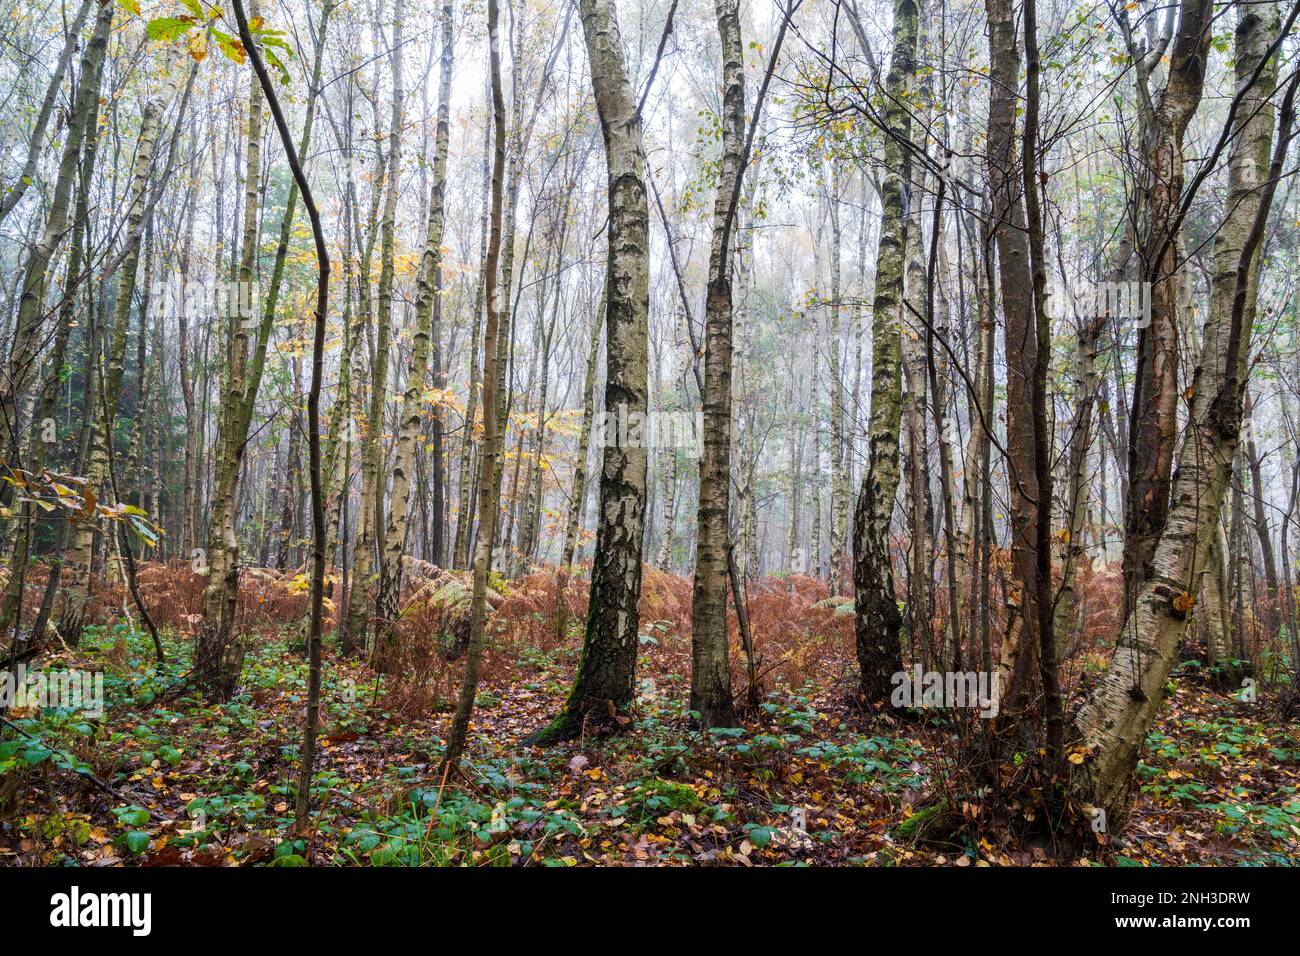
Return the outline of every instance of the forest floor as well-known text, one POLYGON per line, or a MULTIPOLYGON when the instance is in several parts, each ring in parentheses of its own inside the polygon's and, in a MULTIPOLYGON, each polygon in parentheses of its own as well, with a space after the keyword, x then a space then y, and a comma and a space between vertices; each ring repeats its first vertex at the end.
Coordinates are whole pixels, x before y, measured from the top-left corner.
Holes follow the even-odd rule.
POLYGON ((76 649, 58 648, 39 662, 45 670, 73 667, 105 672, 106 713, 99 719, 68 711, 12 709, 7 716, 32 736, 0 732, 0 865, 560 865, 603 864, 1086 865, 1297 864, 1300 860, 1300 749, 1295 725, 1281 722, 1269 694, 1251 703, 1212 690, 1189 664, 1176 671, 1139 772, 1142 793, 1122 833, 1078 854, 1016 840, 973 800, 961 801, 962 825, 937 841, 916 838, 918 811, 946 789, 957 762, 956 727, 941 714, 864 713, 851 704, 852 656, 803 670, 798 691, 780 680, 742 727, 705 733, 690 729, 686 708, 689 641, 661 621, 642 638, 635 717, 620 735, 537 749, 520 743, 561 707, 576 663, 578 638, 520 646, 497 633, 479 693, 467 765, 448 781, 436 775, 456 666, 415 694, 327 646, 323 677, 322 731, 312 826, 306 834, 292 832, 295 776, 308 670, 288 626, 251 638, 240 694, 224 705, 210 705, 185 687, 190 638, 165 629, 166 664, 157 667, 148 635, 123 623, 91 626, 76 649), (87 780, 86 770, 111 785, 111 793, 87 780))

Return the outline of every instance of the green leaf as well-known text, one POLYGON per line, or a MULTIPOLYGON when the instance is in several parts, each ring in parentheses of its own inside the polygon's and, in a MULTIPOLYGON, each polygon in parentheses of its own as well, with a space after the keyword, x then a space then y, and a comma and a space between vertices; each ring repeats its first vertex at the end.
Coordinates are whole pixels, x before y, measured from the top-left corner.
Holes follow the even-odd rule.
POLYGON ((123 825, 130 826, 141 826, 148 822, 150 815, 148 811, 138 806, 133 806, 129 807, 119 808, 113 811, 123 825))
POLYGON ((164 42, 171 42, 190 30, 195 25, 191 22, 174 17, 161 17, 149 21, 146 32, 149 39, 164 42))
POLYGON ((287 68, 274 52, 269 49, 264 49, 263 52, 266 59, 280 74, 280 81, 282 85, 288 85, 290 82, 290 77, 287 68))
POLYGON ((126 846, 132 853, 137 854, 141 853, 148 848, 151 838, 149 833, 141 831, 131 831, 126 834, 125 839, 126 846))
POLYGON ((24 751, 23 758, 24 762, 29 766, 35 766, 43 762, 53 755, 54 751, 40 743, 33 743, 24 751))

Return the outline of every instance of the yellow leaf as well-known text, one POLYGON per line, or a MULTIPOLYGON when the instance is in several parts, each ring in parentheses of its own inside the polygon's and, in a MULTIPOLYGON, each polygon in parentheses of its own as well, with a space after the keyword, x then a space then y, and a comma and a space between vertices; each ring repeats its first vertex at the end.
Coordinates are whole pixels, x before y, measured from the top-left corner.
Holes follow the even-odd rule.
POLYGON ((198 31, 192 31, 189 36, 187 44, 189 54, 195 62, 200 62, 206 58, 208 54, 208 38, 206 32, 198 31))
POLYGON ((238 64, 243 65, 246 61, 247 54, 245 49, 241 42, 237 39, 233 39, 228 42, 223 43, 222 47, 227 57, 238 64))

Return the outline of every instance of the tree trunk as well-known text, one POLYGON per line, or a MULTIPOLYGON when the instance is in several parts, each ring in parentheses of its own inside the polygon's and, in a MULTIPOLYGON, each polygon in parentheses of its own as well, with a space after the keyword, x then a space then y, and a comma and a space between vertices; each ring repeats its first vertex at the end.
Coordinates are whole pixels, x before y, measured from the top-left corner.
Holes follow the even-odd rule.
POLYGON ((845 427, 844 393, 841 354, 842 273, 841 182, 838 157, 831 157, 829 207, 831 230, 830 268, 831 272, 829 385, 831 392, 831 449, 832 483, 830 525, 830 563, 829 571, 832 595, 841 593, 845 578, 849 487, 848 470, 849 450, 845 427))
POLYGON ((1139 248, 1142 280, 1149 287, 1150 323, 1144 315, 1138 336, 1138 365, 1130 413, 1124 566, 1126 614, 1131 614, 1140 584, 1150 575, 1155 547, 1169 511, 1172 466, 1177 439, 1179 289, 1181 273, 1177 253, 1181 225, 1177 217, 1185 180, 1182 138, 1200 102, 1209 47, 1213 3, 1208 0, 1182 0, 1177 34, 1169 58, 1167 82, 1157 101, 1151 103, 1143 77, 1139 77, 1145 163, 1150 176, 1138 203, 1139 248))
MULTIPOLYGON (((1229 163, 1229 192, 1224 223, 1216 237, 1210 309, 1203 332, 1201 358, 1193 377, 1189 427, 1179 450, 1172 508, 1152 558, 1153 573, 1144 580, 1109 666, 1076 719, 1073 730, 1091 754, 1075 784, 1082 798, 1107 811, 1112 824, 1126 811, 1132 796, 1133 770, 1162 698, 1195 597, 1191 592, 1206 565, 1239 440, 1245 372, 1253 321, 1255 275, 1259 264, 1258 247, 1292 131, 1297 75, 1288 86, 1283 101, 1277 144, 1271 164, 1268 157, 1273 125, 1272 97, 1277 83, 1277 58, 1269 58, 1232 121, 1237 131, 1229 163)), ((1248 82, 1278 31, 1277 7, 1272 3, 1242 8, 1236 36, 1235 66, 1239 89, 1248 82)))
POLYGON ((933 607, 932 590, 931 510, 927 392, 926 357, 921 338, 925 332, 917 318, 924 315, 927 284, 922 248, 922 205, 925 183, 924 170, 914 170, 909 206, 909 220, 905 251, 905 307, 901 334, 904 392, 904 425, 907 441, 907 508, 910 537, 907 582, 907 619, 910 633, 919 650, 922 664, 938 663, 932 630, 933 607))
MULTIPOLYGON (((49 81, 28 142, 27 155, 24 165, 14 182, 0 189, 3 197, 0 201, 0 225, 21 201, 27 188, 34 180, 39 160, 43 152, 45 133, 57 99, 59 90, 73 55, 79 45, 81 32, 91 7, 91 0, 82 0, 72 23, 68 25, 62 50, 49 81)), ((89 77, 83 72, 82 77, 83 81, 89 77)), ((101 10, 106 5, 112 5, 101 2, 101 10)))
POLYGON ((998 680, 1005 710, 1022 711, 1027 705, 1032 677, 1037 668, 1036 639, 1036 551, 1039 491, 1035 466, 1035 429, 1032 411, 1032 388, 1037 356, 1030 255, 1025 214, 1023 174, 1016 146, 1016 93, 1021 62, 1011 0, 988 0, 986 7, 991 30, 992 56, 989 114, 988 166, 1004 319, 1004 347, 1007 364, 1007 465, 1011 490, 1011 533, 1012 573, 1015 589, 1008 627, 1002 643, 998 680))
POLYGON ((1270 604, 1269 613, 1274 615, 1277 609, 1271 605, 1277 600, 1278 578, 1277 564, 1266 510, 1260 457, 1256 444, 1253 425, 1253 405, 1251 393, 1247 390, 1245 411, 1247 425, 1245 446, 1246 458, 1251 477, 1253 509, 1252 522, 1259 542, 1270 604))
MULTIPOLYGON (((614 0, 580 0, 580 11, 606 153, 609 209, 606 291, 607 368, 604 405, 606 416, 645 416, 647 407, 649 272, 648 212, 641 120, 622 45, 614 0)), ((598 721, 632 704, 639 625, 639 607, 647 467, 646 447, 605 434, 601 472, 599 516, 584 646, 577 673, 563 712, 532 738, 534 743, 546 743, 578 734, 589 717, 598 721)))
POLYGON ((376 661, 382 665, 387 663, 384 646, 398 617, 402 573, 402 557, 408 523, 411 477, 425 396, 433 332, 432 322, 435 299, 441 286, 441 251, 443 236, 450 116, 450 88, 453 63, 453 1, 445 0, 441 11, 442 55, 440 69, 437 126, 433 172, 434 183, 430 201, 425 244, 421 258, 415 306, 415 326, 405 392, 403 396, 392 479, 388 524, 384 540, 385 557, 381 563, 377 607, 377 633, 384 636, 376 645, 376 661))
POLYGON ((587 464, 594 413, 594 402, 599 350, 604 316, 602 304, 596 312, 592 327, 584 377, 582 422, 574 458, 574 466, 564 542, 559 571, 559 582, 557 586, 556 639, 563 640, 567 626, 567 606, 564 599, 575 555, 580 527, 586 499, 587 483, 587 464))
POLYGON ((1074 391, 1077 410, 1069 435, 1067 484, 1064 498, 1065 524, 1058 534, 1060 566, 1060 580, 1056 594, 1053 631, 1056 644, 1058 661, 1064 661, 1068 650, 1068 638, 1072 630, 1077 602, 1076 579, 1079 566, 1087 557, 1083 539, 1089 496, 1088 467, 1093 435, 1093 415, 1100 383, 1095 366, 1104 317, 1082 319, 1077 335, 1074 376, 1074 391))
MULTIPOLYGON (((349 641, 365 644, 370 627, 370 592, 383 575, 384 554, 380 553, 376 567, 376 550, 383 542, 384 460, 383 435, 389 383, 395 253, 396 207, 400 189, 401 139, 403 116, 403 92, 402 69, 403 0, 395 0, 391 49, 392 99, 389 123, 386 189, 380 226, 380 274, 375 302, 376 344, 372 368, 370 398, 362 444, 362 491, 358 527, 352 565, 352 590, 349 596, 347 627, 349 641)), ((363 273, 362 282, 368 282, 368 275, 363 273)), ((377 621, 377 630, 384 625, 377 621)))
MULTIPOLYGON (((80 133, 70 130, 67 137, 75 162, 70 177, 79 169, 80 183, 77 194, 73 234, 54 339, 46 374, 37 397, 33 417, 34 428, 26 468, 33 475, 43 471, 46 446, 44 421, 54 415, 64 362, 76 309, 77 296, 84 263, 90 190, 98 144, 97 122, 99 82, 112 12, 111 3, 102 8, 81 68, 81 80, 84 100, 79 98, 77 108, 90 111, 84 122, 75 117, 72 125, 82 122, 80 133)), ((21 618, 23 585, 35 534, 35 517, 32 504, 25 504, 17 525, 10 563, 11 572, 0 605, 0 641, 21 618)), ((45 255, 37 247, 24 277, 25 282, 37 281, 39 292, 33 302, 43 307, 45 283, 53 248, 45 255), (33 275, 31 264, 39 261, 40 279, 33 275)), ((5 381, 14 390, 15 400, 3 409, 4 421, 16 421, 19 377, 27 373, 21 357, 17 368, 11 366, 5 381)), ((51 582, 61 577, 62 556, 51 568, 51 582)), ((43 636, 44 626, 32 632, 31 639, 39 642, 43 636)), ((51 237, 50 224, 58 225, 52 210, 45 237, 51 237)), ((65 522, 63 534, 66 541, 69 525, 65 522)), ((62 228, 66 229, 66 212, 62 228)), ((19 351, 31 350, 27 345, 19 351)))
POLYGON ((731 465, 733 328, 731 227, 734 219, 738 181, 743 165, 745 105, 743 52, 737 0, 717 0, 715 7, 723 61, 722 156, 716 196, 705 312, 705 373, 702 399, 704 418, 703 456, 701 460, 696 553, 692 609, 692 664, 690 705, 702 727, 729 726, 734 722, 728 651, 727 615, 729 531, 729 482, 731 465))
POLYGON ((900 99, 915 79, 918 20, 915 0, 894 0, 893 51, 886 81, 887 103, 883 115, 888 132, 884 149, 884 176, 881 184, 882 218, 876 256, 876 286, 873 300, 871 398, 868 431, 868 464, 856 505, 854 519, 855 640, 862 694, 869 705, 888 701, 893 687, 892 676, 903 668, 899 635, 901 619, 896 598, 890 552, 890 531, 899 476, 899 444, 901 417, 901 317, 904 288, 904 258, 908 231, 911 161, 899 144, 911 135, 911 115, 900 99))
MULTIPOLYGON (((240 36, 251 60, 259 83, 266 96, 297 187, 301 194, 312 227, 317 265, 317 295, 314 316, 312 375, 308 398, 309 460, 313 521, 313 561, 308 634, 309 668, 307 710, 297 787, 296 814, 298 826, 308 823, 317 728, 319 720, 321 673, 321 641, 326 539, 319 408, 324 358, 330 264, 321 220, 270 79, 249 30, 249 26, 240 0, 232 0, 240 36)), ((331 6, 328 2, 323 15, 327 16, 331 6)))
POLYGON ((100 81, 114 8, 110 0, 102 0, 91 39, 81 59, 79 86, 62 151, 48 215, 40 238, 27 258, 21 282, 19 303, 9 350, 7 370, 0 385, 0 427, 3 431, 0 452, 17 464, 20 457, 20 409, 28 386, 37 371, 36 360, 42 344, 47 284, 52 261, 68 230, 68 210, 83 141, 94 132, 98 119, 100 81))
MULTIPOLYGON (((459 465, 457 523, 452 562, 455 568, 465 568, 469 566, 473 517, 471 490, 476 408, 479 394, 478 371, 478 348, 484 305, 483 299, 486 282, 485 270, 477 285, 473 312, 471 318, 471 339, 469 347, 469 366, 466 407, 459 465)), ((483 198, 481 220, 480 261, 485 263, 489 230, 491 167, 490 161, 491 151, 492 122, 484 123, 484 139, 481 194, 483 198)))
POLYGON ((492 168, 490 226, 484 269, 486 312, 483 346, 484 361, 483 402, 484 437, 480 454, 478 505, 480 530, 475 547, 472 583, 470 634, 460 692, 443 759, 443 774, 456 767, 465 747, 477 688, 479 667, 484 640, 487 581, 492 559, 492 542, 498 502, 491 493, 492 479, 500 449, 500 432, 497 426, 499 357, 497 340, 502 302, 498 287, 502 239, 502 218, 505 164, 505 112, 501 78, 498 0, 488 0, 489 63, 493 120, 493 163, 492 168))
MULTIPOLYGON (((141 243, 149 210, 149 183, 163 112, 175 92, 177 79, 173 62, 169 61, 161 90, 150 97, 144 106, 131 183, 122 261, 119 270, 111 338, 104 377, 104 391, 100 411, 109 418, 100 421, 92 433, 90 455, 83 494, 101 499, 106 497, 112 434, 121 395, 131 308, 139 269, 141 243)), ((65 641, 72 644, 78 640, 93 593, 92 555, 95 538, 95 523, 89 520, 78 525, 72 546, 68 597, 60 629, 65 641)))

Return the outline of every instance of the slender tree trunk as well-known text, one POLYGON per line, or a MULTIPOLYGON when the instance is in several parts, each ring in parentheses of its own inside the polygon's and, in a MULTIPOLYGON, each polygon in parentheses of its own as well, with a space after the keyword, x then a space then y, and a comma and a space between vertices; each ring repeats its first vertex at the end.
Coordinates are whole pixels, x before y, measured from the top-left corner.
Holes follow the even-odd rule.
MULTIPOLYGON (((395 252, 396 209, 400 186, 401 138, 403 115, 403 0, 395 0, 393 12, 393 38, 391 44, 392 100, 389 123, 386 189, 380 226, 380 273, 375 301, 376 343, 372 368, 370 400, 361 446, 362 466, 362 490, 359 519, 352 568, 352 590, 349 596, 347 629, 349 641, 365 643, 370 629, 370 593, 384 574, 384 555, 375 553, 383 539, 384 453, 382 440, 389 385, 395 252)), ((384 626, 376 621, 376 632, 384 626)))
MULTIPOLYGON (((86 258, 87 224, 90 190, 98 144, 97 122, 99 82, 112 12, 110 3, 101 10, 81 68, 83 99, 79 97, 77 108, 91 110, 79 133, 69 130, 69 141, 80 140, 72 146, 80 148, 79 165, 74 165, 80 180, 74 212, 73 236, 63 287, 54 340, 45 377, 37 397, 33 419, 34 428, 26 468, 34 475, 43 470, 46 449, 45 422, 52 419, 57 401, 60 379, 74 318, 79 286, 88 276, 82 276, 86 258)), ((10 563, 11 574, 0 603, 0 641, 21 620, 23 587, 35 532, 35 517, 32 504, 25 504, 18 522, 10 563)), ((19 368, 11 367, 5 382, 17 392, 15 374, 23 375, 25 367, 21 358, 19 368)), ((56 588, 63 562, 61 554, 51 565, 50 579, 56 588)), ((31 639, 38 641, 44 637, 44 625, 32 631, 31 639)), ((45 279, 43 275, 39 282, 40 293, 36 301, 43 305, 45 279)), ((46 254, 41 267, 48 274, 50 254, 46 254)), ((3 412, 18 415, 15 402, 3 412)), ((30 282, 34 278, 30 264, 24 280, 30 282)), ((41 257, 39 248, 33 252, 33 263, 41 257)), ((63 533, 66 542, 69 524, 65 522, 63 533)), ((53 597, 53 588, 47 588, 48 597, 53 597)), ((48 621, 48 612, 40 618, 48 621)), ((51 235, 47 224, 46 238, 51 235)))
POLYGON ((376 661, 387 665, 385 644, 398 616, 402 575, 402 556, 407 533, 412 468, 419 433, 432 345, 435 299, 441 286, 441 250, 443 238, 448 146, 450 134, 450 102, 454 36, 453 0, 445 0, 441 12, 441 57, 435 152, 432 171, 434 183, 429 205, 429 215, 418 277, 415 307, 415 326, 405 392, 403 396, 395 456, 388 523, 384 541, 385 559, 381 562, 377 608, 377 634, 383 633, 383 641, 376 644, 376 661))
MULTIPOLYGON (((28 186, 34 181, 38 164, 44 149, 45 133, 56 103, 59 90, 73 55, 80 45, 80 34, 92 5, 91 0, 82 0, 72 23, 68 25, 63 47, 48 84, 28 142, 27 155, 24 165, 14 182, 0 189, 3 194, 0 204, 0 225, 22 199, 28 186)), ((82 80, 88 78, 83 71, 82 80)), ((107 4, 101 3, 101 9, 107 4)))
POLYGON ((830 355, 829 384, 831 391, 831 435, 832 473, 830 563, 831 593, 840 594, 846 571, 845 553, 847 541, 849 482, 847 469, 849 452, 845 428, 844 394, 841 354, 842 283, 841 266, 842 257, 841 198, 842 183, 838 170, 838 158, 833 158, 831 164, 829 206, 831 229, 831 248, 830 355))
POLYGON ((899 439, 901 419, 901 316, 904 287, 904 261, 909 219, 910 159, 899 144, 911 136, 911 117, 900 99, 915 79, 918 18, 915 0, 894 0, 893 51, 886 81, 887 104, 883 115, 888 131, 884 152, 884 176, 881 184, 882 216, 876 259, 876 286, 873 301, 871 398, 868 431, 868 464, 856 505, 854 519, 855 640, 862 694, 869 705, 887 701, 893 688, 892 675, 903 668, 899 632, 901 622, 891 564, 890 531, 899 476, 899 439))
POLYGON ((586 632, 578 671, 563 712, 533 738, 534 743, 549 742, 579 734, 588 718, 598 721, 628 707, 633 699, 639 624, 639 607, 647 467, 647 451, 641 444, 621 443, 608 426, 611 416, 644 416, 647 410, 649 273, 648 210, 641 120, 622 45, 614 0, 580 0, 580 12, 590 64, 593 88, 604 139, 608 174, 608 247, 606 287, 607 372, 599 515, 586 632))
MULTIPOLYGON (((190 365, 190 350, 188 310, 182 307, 177 310, 178 334, 178 366, 186 429, 183 469, 183 512, 181 518, 180 553, 189 559, 196 545, 198 532, 193 521, 199 482, 198 432, 200 425, 197 419, 193 378, 190 365)), ((194 208, 198 191, 193 191, 188 205, 187 228, 177 278, 183 288, 188 285, 195 224, 194 208)))
MULTIPOLYGON (((1172 508, 1154 552, 1151 575, 1145 579, 1109 666, 1075 720, 1073 730, 1090 754, 1075 782, 1083 799, 1106 810, 1114 827, 1132 800, 1134 768, 1161 701, 1194 598, 1191 591, 1205 568, 1239 441, 1246 364, 1253 325, 1255 276, 1259 265, 1259 247, 1288 144, 1293 136, 1295 94, 1300 74, 1294 75, 1283 97, 1277 142, 1269 162, 1277 68, 1275 56, 1263 67, 1232 121, 1237 131, 1229 162, 1229 192, 1224 223, 1216 236, 1210 307, 1202 337, 1201 358, 1193 377, 1189 424, 1179 450, 1172 508)), ((1235 67, 1239 88, 1253 75, 1280 28, 1275 4, 1242 7, 1236 37, 1235 67)))
POLYGON ((324 233, 317 208, 270 79, 251 35, 241 0, 232 0, 241 39, 250 58, 259 84, 267 98, 272 116, 311 224, 317 263, 317 296, 315 305, 312 373, 308 401, 309 459, 313 520, 313 563, 308 633, 309 669, 307 709, 296 798, 297 825, 307 824, 310 807, 310 787, 313 775, 316 735, 319 719, 321 670, 321 642, 326 540, 319 407, 324 358, 330 265, 324 233))
MULTIPOLYGON (((238 593, 238 541, 235 530, 235 515, 238 504, 238 473, 242 464, 243 444, 239 429, 248 381, 250 316, 240 304, 226 319, 231 329, 227 353, 229 364, 223 383, 224 396, 219 413, 206 558, 207 572, 203 606, 203 623, 193 655, 197 684, 214 700, 224 701, 233 694, 242 665, 244 646, 232 633, 238 593)), ((255 76, 250 81, 248 105, 248 145, 245 158, 244 213, 237 274, 241 301, 243 290, 251 290, 255 274, 258 199, 261 171, 262 93, 255 76)), ((254 16, 259 8, 253 3, 254 16)))
POLYGON ((1232 651, 1230 637, 1232 630, 1229 580, 1226 561, 1228 550, 1227 538, 1219 521, 1211 538, 1207 562, 1201 581, 1202 607, 1197 616, 1203 620, 1206 632, 1207 660, 1210 672, 1216 676, 1231 666, 1232 651))
POLYGON ((1138 364, 1129 424, 1128 481, 1124 559, 1125 613, 1131 614, 1140 584, 1149 576, 1157 540, 1169 513, 1172 465, 1177 441, 1179 290, 1182 270, 1177 256, 1180 227, 1177 217, 1185 180, 1183 146, 1184 133, 1201 100, 1210 40, 1211 0, 1181 0, 1177 33, 1169 57, 1167 82, 1156 103, 1142 89, 1143 151, 1149 178, 1138 204, 1141 278, 1149 287, 1149 323, 1144 315, 1138 336, 1138 364))
POLYGON ((1004 709, 1020 713, 1027 705, 1033 676, 1037 669, 1036 636, 1036 552, 1039 492, 1035 464, 1035 424, 1033 416, 1033 380, 1038 359, 1030 255, 1025 214, 1022 166, 1016 146, 1016 93, 1020 68, 1020 49, 1010 0, 989 0, 986 4, 991 33, 992 55, 989 115, 988 164, 1004 321, 1004 347, 1007 364, 1007 465, 1011 490, 1011 530, 1012 576, 1015 586, 1007 632, 1003 637, 998 677, 1004 709))
POLYGON ((658 554, 656 558, 656 567, 666 572, 671 567, 674 538, 674 522, 676 510, 677 472, 677 454, 675 449, 666 449, 663 454, 661 470, 661 482, 663 486, 663 533, 658 554))
POLYGON ((474 521, 471 492, 473 451, 475 446, 475 420, 479 395, 478 368, 478 353, 486 284, 486 252, 489 234, 492 120, 484 122, 484 139, 481 184, 482 205, 480 235, 480 261, 484 263, 484 271, 477 284, 473 312, 471 318, 471 339, 469 349, 469 366, 466 407, 459 465, 458 486, 457 523, 452 563, 455 568, 467 568, 470 561, 471 533, 474 521))
POLYGON ((905 295, 906 305, 901 336, 904 391, 904 426, 907 439, 907 500, 910 537, 907 583, 909 631, 920 649, 923 664, 937 660, 932 628, 933 611, 932 586, 931 510, 927 392, 926 356, 921 337, 925 332, 917 318, 924 316, 927 286, 922 247, 922 207, 925 183, 924 170, 914 171, 910 199, 910 214, 906 243, 905 295))
POLYGON ((595 386, 604 313, 604 303, 595 311, 584 376, 582 422, 574 458, 574 471, 571 486, 565 536, 559 571, 559 583, 557 587, 556 640, 563 640, 567 626, 567 606, 564 599, 575 555, 587 491, 587 464, 594 413, 595 386))
POLYGON ((1060 564, 1060 580, 1056 592, 1053 629, 1059 662, 1064 662, 1077 605, 1076 579, 1079 566, 1087 557, 1083 538, 1089 498, 1088 469, 1094 431, 1093 419, 1100 383, 1096 370, 1096 361, 1104 317, 1082 320, 1077 335, 1074 373, 1075 415, 1068 441, 1068 469, 1064 499, 1064 524, 1057 536, 1060 564))
POLYGON ((114 9, 111 1, 102 0, 91 39, 81 59, 79 88, 70 119, 44 229, 28 256, 22 276, 18 308, 4 376, 0 382, 0 440, 0 452, 16 464, 20 457, 20 410, 28 386, 37 373, 37 358, 43 343, 46 292, 52 262, 69 228, 68 211, 83 141, 93 132, 98 120, 100 81, 114 9))
MULTIPOLYGON (((1052 592, 1051 509, 1053 476, 1051 470, 1053 443, 1048 415, 1047 382, 1051 348, 1051 333, 1046 298, 1045 224, 1039 174, 1039 125, 1041 64, 1038 41, 1036 0, 1024 0, 1023 15, 1027 65, 1023 144, 1022 184, 1024 189, 1033 298, 1031 334, 1035 340, 1030 399, 1033 442, 1033 459, 1037 500, 1033 529, 1034 574, 1032 580, 1036 616, 1033 627, 1046 733, 1046 762, 1049 780, 1060 771, 1065 729, 1052 618, 1052 592)), ((1049 807, 1056 806, 1055 794, 1049 794, 1049 807)))
MULTIPOLYGON (((104 377, 104 393, 100 411, 111 417, 93 429, 84 495, 105 498, 111 440, 122 389, 130 313, 139 269, 141 245, 149 207, 149 189, 154 153, 161 130, 161 116, 176 90, 177 80, 174 63, 169 60, 160 90, 149 97, 144 106, 131 183, 122 261, 119 270, 111 339, 104 377)), ((65 642, 76 643, 93 594, 92 554, 95 538, 94 522, 83 522, 78 525, 72 546, 70 588, 60 629, 65 642)))
POLYGON ((734 220, 738 182, 744 160, 745 99, 743 53, 738 0, 717 0, 715 7, 723 61, 722 158, 714 209, 713 233, 705 311, 705 370, 703 395, 704 439, 701 463, 696 552, 692 610, 692 665, 690 707, 703 727, 728 726, 734 722, 728 648, 727 616, 729 533, 729 483, 731 466, 733 327, 731 226, 734 220))
MULTIPOLYGON (((244 652, 240 636, 234 633, 239 581, 239 544, 235 526, 239 505, 239 482, 283 281, 296 206, 302 190, 296 177, 289 190, 268 285, 262 295, 260 319, 254 327, 253 283, 257 274, 257 242, 264 98, 257 78, 249 86, 249 147, 246 166, 244 222, 239 261, 239 303, 231 317, 230 367, 225 380, 226 397, 220 412, 207 554, 208 578, 204 594, 203 625, 194 654, 197 681, 213 699, 224 700, 233 692, 239 677, 244 652)), ((324 41, 324 27, 333 4, 327 4, 322 11, 322 30, 305 107, 306 116, 297 153, 306 155, 310 146, 316 96, 320 85, 321 46, 324 41)), ((258 16, 258 3, 249 4, 254 17, 258 16)))
MULTIPOLYGON (((1277 564, 1274 552, 1270 527, 1267 517, 1260 456, 1256 444, 1253 426, 1253 402, 1249 389, 1246 394, 1246 420, 1248 424, 1245 445, 1246 459, 1250 472, 1253 508, 1252 521, 1259 543, 1269 597, 1270 605, 1277 600, 1278 579, 1277 564)), ((1270 608, 1270 613, 1275 613, 1275 609, 1270 608)))
POLYGON ((504 174, 506 162, 504 97, 502 92, 498 0, 488 0, 489 63, 493 120, 493 154, 489 235, 484 269, 486 312, 483 346, 484 359, 483 404, 484 435, 479 460, 479 482, 478 503, 480 532, 475 545, 471 605, 471 627, 458 703, 448 735, 443 762, 443 774, 456 767, 465 748, 477 687, 485 631, 487 578, 491 568, 493 531, 498 504, 491 492, 492 480, 500 450, 500 432, 497 426, 499 357, 497 342, 502 302, 498 287, 502 240, 504 174))

